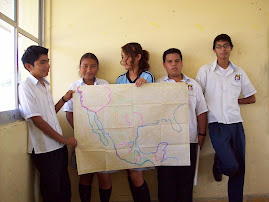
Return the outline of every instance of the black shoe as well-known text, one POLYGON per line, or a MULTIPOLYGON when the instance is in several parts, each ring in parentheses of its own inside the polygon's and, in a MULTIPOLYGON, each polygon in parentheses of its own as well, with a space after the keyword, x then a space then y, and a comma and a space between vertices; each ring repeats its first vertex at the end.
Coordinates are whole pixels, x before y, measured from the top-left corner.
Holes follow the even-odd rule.
POLYGON ((217 167, 217 157, 215 153, 215 155, 213 167, 212 171, 213 169, 213 174, 215 181, 219 182, 222 181, 222 175, 217 167))

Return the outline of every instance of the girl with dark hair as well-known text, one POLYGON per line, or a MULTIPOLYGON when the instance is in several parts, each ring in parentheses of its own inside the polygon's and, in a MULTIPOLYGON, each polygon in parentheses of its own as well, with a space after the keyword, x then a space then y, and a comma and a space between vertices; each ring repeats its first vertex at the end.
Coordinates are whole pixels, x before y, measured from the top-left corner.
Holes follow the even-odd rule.
MULTIPOLYGON (((97 58, 94 54, 90 53, 86 53, 81 57, 80 62, 80 69, 81 79, 69 85, 69 89, 73 89, 73 87, 77 87, 85 85, 106 85, 109 83, 102 79, 97 78, 96 75, 99 69, 99 62, 97 58)), ((112 188, 111 177, 110 172, 97 172, 97 176, 99 184, 99 193, 101 202, 109 202, 110 197, 112 188)), ((95 173, 90 173, 86 174, 80 175, 79 186, 79 191, 81 202, 89 202, 91 199, 91 186, 94 174, 95 173)), ((70 125, 74 128, 73 121, 73 98, 65 104, 64 109, 66 113, 66 118, 70 125)), ((73 167, 76 167, 75 153, 72 153, 71 162, 73 165, 73 167)))
MULTIPOLYGON (((145 49, 144 51, 139 43, 128 43, 122 47, 122 59, 120 63, 127 71, 127 72, 121 75, 117 79, 116 84, 124 84, 135 83, 138 88, 141 84, 146 83, 154 83, 154 78, 153 74, 148 71, 150 66, 148 62, 149 60, 149 54, 145 49)), ((135 169, 131 169, 127 170, 128 174, 128 178, 129 184, 133 198, 135 202, 146 202, 150 201, 150 195, 148 187, 143 177, 142 172, 143 170, 147 170, 149 168, 137 168, 135 169)))
POLYGON ((124 66, 127 71, 127 72, 123 74, 118 77, 116 82, 117 84, 136 83, 137 86, 139 86, 143 83, 152 83, 154 82, 154 78, 153 74, 148 71, 146 70, 148 70, 150 66, 148 62, 149 60, 149 54, 145 49, 144 51, 139 43, 128 43, 122 47, 122 59, 120 63, 123 67, 124 66))

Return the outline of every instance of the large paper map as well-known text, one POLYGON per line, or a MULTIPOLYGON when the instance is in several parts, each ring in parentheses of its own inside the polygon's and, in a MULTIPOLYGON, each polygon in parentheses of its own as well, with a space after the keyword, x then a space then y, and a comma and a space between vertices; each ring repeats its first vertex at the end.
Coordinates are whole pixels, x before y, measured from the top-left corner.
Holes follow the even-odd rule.
POLYGON ((189 158, 188 102, 188 93, 186 83, 156 83, 154 84, 144 84, 140 87, 136 87, 135 84, 82 86, 77 88, 74 94, 74 117, 75 137, 79 143, 76 149, 76 154, 78 169, 78 174, 82 174, 101 171, 115 170, 156 166, 163 165, 190 165, 189 158))

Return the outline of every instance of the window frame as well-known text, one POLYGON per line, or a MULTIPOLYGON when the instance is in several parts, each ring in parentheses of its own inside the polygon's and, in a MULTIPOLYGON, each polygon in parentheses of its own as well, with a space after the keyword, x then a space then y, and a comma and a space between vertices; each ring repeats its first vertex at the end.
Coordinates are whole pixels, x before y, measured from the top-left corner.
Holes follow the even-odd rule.
POLYGON ((14 64, 15 72, 14 76, 15 86, 15 101, 16 109, 12 110, 4 111, 0 111, 0 125, 1 125, 17 121, 17 120, 22 119, 22 117, 19 110, 18 91, 18 78, 19 68, 18 63, 19 65, 20 60, 18 57, 18 38, 19 34, 20 34, 42 46, 44 41, 44 0, 38 0, 38 5, 39 3, 38 10, 38 38, 34 36, 28 32, 18 26, 18 8, 19 4, 18 0, 14 0, 14 20, 11 19, 5 15, 0 11, 0 19, 10 25, 14 28, 14 59, 15 57, 14 64))

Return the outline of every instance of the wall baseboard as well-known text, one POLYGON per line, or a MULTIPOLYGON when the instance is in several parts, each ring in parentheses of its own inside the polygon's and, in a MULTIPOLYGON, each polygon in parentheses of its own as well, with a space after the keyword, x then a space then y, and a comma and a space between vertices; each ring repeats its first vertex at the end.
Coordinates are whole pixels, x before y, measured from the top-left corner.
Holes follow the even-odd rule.
MULTIPOLYGON (((269 193, 265 193, 267 194, 254 194, 244 195, 244 200, 247 199, 254 199, 258 198, 265 199, 269 199, 269 193)), ((227 200, 228 202, 228 195, 227 197, 223 197, 207 198, 194 198, 194 202, 201 202, 219 200, 227 200)))

